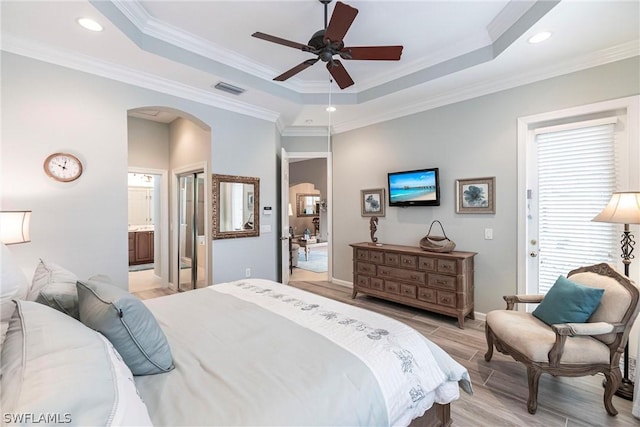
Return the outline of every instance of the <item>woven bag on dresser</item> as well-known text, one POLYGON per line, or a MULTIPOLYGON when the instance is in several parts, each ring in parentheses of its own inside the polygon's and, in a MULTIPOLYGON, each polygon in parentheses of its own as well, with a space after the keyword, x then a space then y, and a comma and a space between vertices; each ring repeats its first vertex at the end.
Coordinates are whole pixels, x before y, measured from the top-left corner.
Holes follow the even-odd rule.
POLYGON ((420 240, 420 248, 426 251, 437 252, 445 253, 453 251, 456 245, 452 240, 447 237, 443 227, 439 220, 434 220, 431 224, 427 235, 420 240), (441 228, 443 236, 437 236, 431 234, 432 228, 436 222, 441 228))

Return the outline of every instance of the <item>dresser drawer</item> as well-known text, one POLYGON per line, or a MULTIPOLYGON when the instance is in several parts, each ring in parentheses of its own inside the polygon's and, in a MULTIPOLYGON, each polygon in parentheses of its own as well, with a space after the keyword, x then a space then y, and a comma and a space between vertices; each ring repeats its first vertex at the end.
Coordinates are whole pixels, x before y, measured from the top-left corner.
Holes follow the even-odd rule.
POLYGON ((370 275, 375 275, 376 271, 376 266, 373 264, 361 262, 357 262, 357 273, 369 274, 370 275))
POLYGON ((416 268, 417 266, 417 257, 415 256, 405 255, 401 255, 400 258, 400 265, 405 268, 416 268))
POLYGON ((418 287, 418 294, 417 299, 432 303, 436 303, 437 301, 437 291, 434 289, 422 287, 418 287))
POLYGON ((370 288, 373 289, 381 291, 384 291, 384 282, 382 279, 371 277, 369 283, 370 281, 370 288))
POLYGON ((357 249, 356 252, 356 259, 358 260, 362 260, 366 261, 369 260, 369 251, 367 250, 361 249, 357 249))
POLYGON ((418 268, 422 270, 431 271, 436 271, 436 259, 432 258, 423 257, 419 257, 418 260, 418 268))
POLYGON ((453 292, 441 291, 437 291, 437 301, 439 305, 455 308, 456 306, 456 294, 453 292))
POLYGON ((384 284, 384 290, 389 293, 400 295, 401 293, 401 284, 396 282, 390 281, 385 281, 384 284))
POLYGON ((417 287, 413 285, 404 284, 400 284, 400 289, 401 295, 407 297, 415 299, 417 294, 417 287))
POLYGON ((370 278, 366 276, 358 275, 356 275, 356 285, 359 287, 366 287, 366 288, 370 287, 370 278))
POLYGON ((382 264, 383 262, 384 257, 384 253, 377 251, 369 251, 369 259, 370 261, 375 263, 382 264))
POLYGON ((455 291, 456 289, 456 276, 446 276, 438 274, 429 274, 427 283, 428 285, 440 288, 447 289, 455 291))
POLYGON ((384 263, 388 265, 400 265, 400 255, 395 253, 384 253, 384 263))
POLYGON ((456 260, 438 259, 437 262, 437 271, 443 273, 448 273, 455 274, 456 272, 456 260))
POLYGON ((426 284, 426 274, 423 272, 408 270, 406 270, 399 268, 384 266, 378 266, 378 275, 382 277, 399 279, 414 282, 418 284, 426 284))

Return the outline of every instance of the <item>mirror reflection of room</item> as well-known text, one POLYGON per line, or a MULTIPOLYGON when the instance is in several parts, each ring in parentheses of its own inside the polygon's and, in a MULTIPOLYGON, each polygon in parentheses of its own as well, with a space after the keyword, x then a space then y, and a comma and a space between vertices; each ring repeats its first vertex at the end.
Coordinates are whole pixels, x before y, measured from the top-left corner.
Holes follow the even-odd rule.
POLYGON ((226 182, 220 182, 220 232, 231 231, 250 230, 254 229, 253 213, 254 207, 254 201, 253 201, 255 189, 253 184, 226 182))

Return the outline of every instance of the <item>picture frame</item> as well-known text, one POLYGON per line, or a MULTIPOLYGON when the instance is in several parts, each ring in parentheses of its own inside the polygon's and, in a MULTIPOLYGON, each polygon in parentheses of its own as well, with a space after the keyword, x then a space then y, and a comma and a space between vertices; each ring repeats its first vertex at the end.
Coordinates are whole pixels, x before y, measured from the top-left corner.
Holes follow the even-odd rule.
POLYGON ((495 177, 485 177, 481 178, 456 179, 456 213, 463 214, 473 213, 486 214, 495 214, 495 177))
POLYGON ((366 217, 385 217, 385 188, 379 188, 377 189, 371 189, 361 190, 361 216, 366 217))

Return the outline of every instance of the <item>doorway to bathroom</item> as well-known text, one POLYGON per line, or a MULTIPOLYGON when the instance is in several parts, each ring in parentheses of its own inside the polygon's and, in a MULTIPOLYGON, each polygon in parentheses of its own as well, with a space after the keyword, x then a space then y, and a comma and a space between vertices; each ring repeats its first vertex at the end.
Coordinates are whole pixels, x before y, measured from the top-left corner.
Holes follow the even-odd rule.
POLYGON ((128 174, 128 242, 129 288, 131 292, 139 292, 163 287, 163 270, 161 261, 163 252, 162 240, 164 238, 161 225, 163 198, 163 176, 166 172, 144 169, 131 169, 128 174))

